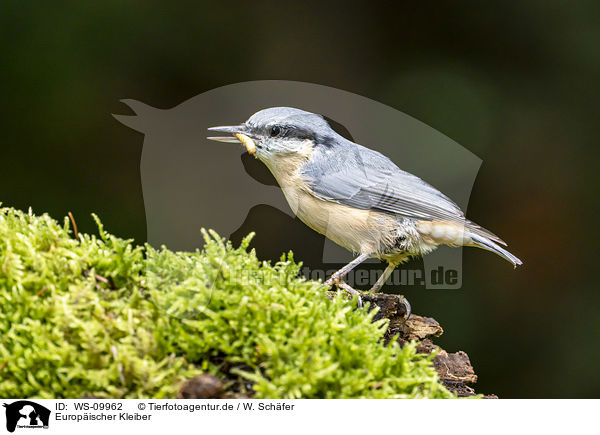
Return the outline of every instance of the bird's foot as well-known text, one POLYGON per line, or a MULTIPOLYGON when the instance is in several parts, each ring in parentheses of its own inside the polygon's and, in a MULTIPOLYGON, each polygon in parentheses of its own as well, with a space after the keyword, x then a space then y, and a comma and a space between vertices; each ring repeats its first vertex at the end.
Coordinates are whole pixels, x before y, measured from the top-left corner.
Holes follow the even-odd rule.
POLYGON ((402 295, 398 295, 400 302, 405 308, 406 313, 405 316, 405 321, 408 320, 411 314, 411 306, 407 299, 402 295))
POLYGON ((333 276, 325 282, 325 285, 332 287, 335 285, 337 288, 342 290, 347 293, 350 297, 357 296, 357 305, 360 309, 364 306, 359 292, 346 283, 339 277, 333 276))
MULTIPOLYGON (((411 314, 411 306, 407 299, 402 295, 397 295, 401 304, 405 307, 406 315, 404 320, 408 320, 411 314)), ((374 294, 379 293, 383 285, 383 282, 377 282, 369 291, 369 293, 374 294)))
POLYGON ((333 277, 330 278, 324 282, 324 286, 325 285, 329 287, 333 287, 335 284, 333 277))
POLYGON ((340 281, 340 282, 336 284, 338 288, 340 288, 347 293, 350 297, 356 296, 357 298, 357 306, 362 309, 363 305, 363 304, 361 296, 359 292, 343 281, 340 281))

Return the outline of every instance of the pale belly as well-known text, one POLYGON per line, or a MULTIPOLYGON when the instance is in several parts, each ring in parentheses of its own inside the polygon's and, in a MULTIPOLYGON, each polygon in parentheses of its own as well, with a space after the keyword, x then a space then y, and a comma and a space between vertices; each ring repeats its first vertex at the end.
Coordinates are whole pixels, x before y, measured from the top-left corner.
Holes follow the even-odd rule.
POLYGON ((402 259, 411 255, 408 251, 420 242, 420 238, 413 226, 403 225, 401 220, 391 215, 367 210, 362 210, 316 198, 305 190, 294 187, 282 187, 284 194, 289 204, 296 216, 312 229, 324 235, 337 244, 355 253, 373 253, 374 257, 402 259))

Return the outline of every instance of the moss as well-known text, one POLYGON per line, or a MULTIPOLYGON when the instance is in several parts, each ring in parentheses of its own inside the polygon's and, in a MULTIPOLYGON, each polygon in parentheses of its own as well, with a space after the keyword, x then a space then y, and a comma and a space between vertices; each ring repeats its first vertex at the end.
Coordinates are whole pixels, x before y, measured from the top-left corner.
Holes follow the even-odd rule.
POLYGON ((0 208, 0 397, 78 398, 88 395, 116 398, 152 397, 159 398, 174 397, 182 380, 207 370, 225 380, 227 388, 263 398, 334 398, 453 397, 439 383, 429 355, 418 354, 413 343, 400 348, 394 340, 389 346, 382 343, 387 321, 373 321, 374 311, 368 312, 340 296, 328 300, 323 284, 301 278, 291 253, 274 265, 258 260, 253 250, 248 251, 251 235, 236 249, 213 232, 203 232, 206 243, 203 252, 173 252, 165 248, 141 247, 107 233, 98 219, 99 236, 80 234, 73 238, 67 218, 62 226, 47 215, 38 216, 8 208, 0 208))

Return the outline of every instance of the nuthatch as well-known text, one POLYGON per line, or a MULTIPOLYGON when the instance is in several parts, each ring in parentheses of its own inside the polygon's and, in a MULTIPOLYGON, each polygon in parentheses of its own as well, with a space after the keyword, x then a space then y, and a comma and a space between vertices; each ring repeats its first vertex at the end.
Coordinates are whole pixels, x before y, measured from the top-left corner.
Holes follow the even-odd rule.
MULTIPOLYGON (((380 153, 350 141, 335 132, 322 116, 294 108, 276 107, 258 111, 241 125, 208 128, 213 131, 231 134, 235 137, 210 137, 209 139, 225 142, 242 142, 247 150, 267 166, 277 181, 295 215, 311 228, 358 255, 354 260, 333 274, 326 284, 335 285, 351 294, 359 293, 342 280, 348 272, 370 257, 386 260, 389 264, 370 291, 378 292, 398 265, 409 258, 427 254, 442 244, 453 246, 474 246, 494 252, 516 266, 523 263, 498 244, 507 245, 499 237, 465 218, 464 214, 454 202, 436 189, 419 178, 398 168, 392 161, 380 153)), ((411 306, 404 300, 409 315, 411 306)))

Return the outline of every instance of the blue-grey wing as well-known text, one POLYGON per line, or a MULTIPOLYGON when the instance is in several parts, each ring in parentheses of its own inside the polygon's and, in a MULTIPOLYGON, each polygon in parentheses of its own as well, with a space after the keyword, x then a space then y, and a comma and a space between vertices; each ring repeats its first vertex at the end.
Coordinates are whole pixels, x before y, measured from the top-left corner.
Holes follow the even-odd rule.
POLYGON ((400 169, 390 159, 375 151, 353 143, 344 147, 343 152, 339 149, 316 148, 312 157, 302 168, 302 172, 314 193, 318 198, 360 209, 384 212, 415 220, 436 221, 448 221, 466 225, 472 230, 483 233, 494 240, 499 240, 496 236, 466 219, 461 209, 449 198, 421 179, 400 169))

